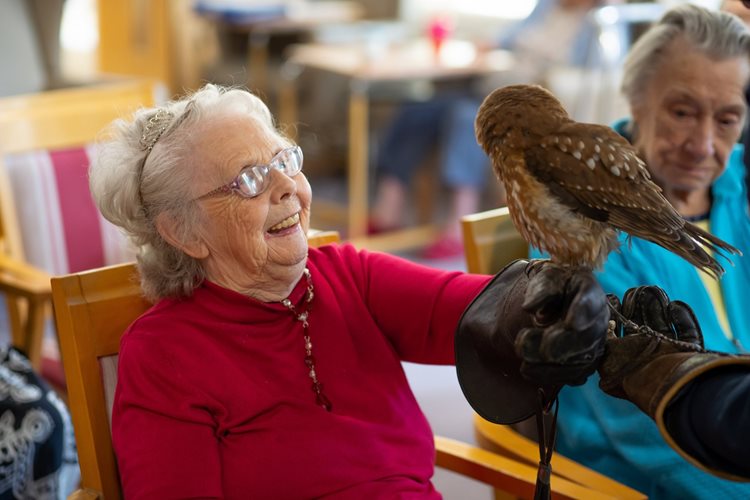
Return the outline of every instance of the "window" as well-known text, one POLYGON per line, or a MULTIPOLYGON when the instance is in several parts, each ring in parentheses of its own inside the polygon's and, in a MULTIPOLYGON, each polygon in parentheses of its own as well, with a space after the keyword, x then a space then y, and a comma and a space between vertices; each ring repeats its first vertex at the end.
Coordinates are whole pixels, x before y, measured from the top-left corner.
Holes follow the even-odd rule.
POLYGON ((537 4, 537 0, 401 0, 401 18, 414 19, 423 18, 431 14, 440 12, 449 14, 492 17, 507 20, 521 19, 527 16, 537 4))

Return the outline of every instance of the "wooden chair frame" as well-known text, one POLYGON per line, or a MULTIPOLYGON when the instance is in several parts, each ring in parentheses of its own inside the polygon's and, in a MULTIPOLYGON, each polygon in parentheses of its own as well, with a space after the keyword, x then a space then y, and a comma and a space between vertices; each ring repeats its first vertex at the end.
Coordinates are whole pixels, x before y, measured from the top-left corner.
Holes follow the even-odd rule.
POLYGON ((51 292, 48 274, 22 262, 0 253, 0 289, 5 295, 7 305, 12 345, 24 352, 28 357, 33 366, 38 367, 40 360, 42 338, 44 330, 44 324, 48 306, 51 302, 51 292))

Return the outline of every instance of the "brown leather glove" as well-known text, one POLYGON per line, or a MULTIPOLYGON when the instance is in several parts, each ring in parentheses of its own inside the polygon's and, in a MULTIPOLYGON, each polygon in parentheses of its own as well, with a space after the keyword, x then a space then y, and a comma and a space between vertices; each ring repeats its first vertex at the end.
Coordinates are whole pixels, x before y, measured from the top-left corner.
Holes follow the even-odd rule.
POLYGON ((665 422, 665 414, 670 404, 677 399, 683 389, 688 390, 691 382, 706 372, 729 365, 739 365, 750 366, 750 357, 705 351, 700 327, 690 307, 681 301, 670 301, 664 291, 654 286, 642 286, 626 291, 621 307, 616 297, 609 296, 612 305, 620 311, 617 332, 610 335, 607 341, 604 359, 599 368, 601 389, 613 396, 631 401, 655 421, 665 441, 689 462, 714 474, 736 480, 742 478, 728 474, 728 470, 711 468, 702 461, 700 454, 696 455, 682 446, 670 432, 665 422))
POLYGON ((589 269, 558 266, 546 260, 517 260, 498 273, 465 311, 458 325, 456 335, 456 364, 459 381, 465 396, 474 409, 487 420, 497 423, 513 423, 532 415, 540 403, 537 388, 543 387, 545 396, 553 397, 558 387, 564 384, 579 385, 594 372, 603 353, 609 316, 606 296, 589 269))
POLYGON ((734 356, 723 353, 705 351, 701 329, 692 309, 685 303, 678 301, 671 301, 663 290, 655 286, 643 286, 627 290, 621 305, 615 296, 609 296, 611 304, 620 311, 615 334, 610 335, 607 341, 604 359, 599 368, 601 389, 612 396, 631 401, 652 418, 663 428, 663 413, 671 398, 691 380, 707 370, 724 363, 732 364, 734 356))

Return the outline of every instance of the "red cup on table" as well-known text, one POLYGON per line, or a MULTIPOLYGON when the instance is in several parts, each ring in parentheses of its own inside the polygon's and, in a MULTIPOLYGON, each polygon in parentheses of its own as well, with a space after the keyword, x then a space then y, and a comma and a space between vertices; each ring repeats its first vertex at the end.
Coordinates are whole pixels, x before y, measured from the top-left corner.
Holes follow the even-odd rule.
POLYGON ((451 19, 446 16, 434 16, 428 26, 428 35, 433 47, 435 55, 439 56, 441 48, 446 40, 453 32, 453 24, 451 19))

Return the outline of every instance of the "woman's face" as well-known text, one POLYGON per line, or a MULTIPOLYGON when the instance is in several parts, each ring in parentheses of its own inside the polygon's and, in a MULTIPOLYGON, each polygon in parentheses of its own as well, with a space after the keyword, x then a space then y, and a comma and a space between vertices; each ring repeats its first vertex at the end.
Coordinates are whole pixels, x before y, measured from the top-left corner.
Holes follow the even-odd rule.
POLYGON ((701 190, 707 192, 713 182, 724 170, 731 151, 740 136, 745 116, 744 86, 748 80, 750 65, 744 57, 714 62, 704 55, 688 49, 683 41, 676 41, 664 59, 663 65, 651 79, 643 100, 633 111, 636 127, 635 145, 644 157, 655 180, 664 190, 668 198, 673 194, 686 194, 701 190))
MULTIPOLYGON (((246 198, 235 193, 214 195, 199 200, 206 215, 199 232, 207 253, 203 260, 208 279, 233 290, 261 297, 264 291, 271 293, 277 288, 283 290, 290 284, 286 281, 298 277, 306 262, 311 189, 303 173, 290 177, 278 170, 271 168, 265 191, 253 198, 246 198)), ((244 167, 268 164, 277 153, 290 146, 259 122, 247 116, 231 114, 211 119, 196 128, 192 135, 192 165, 195 171, 195 182, 192 194, 195 199, 232 181, 244 167)))

